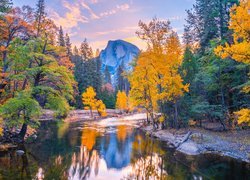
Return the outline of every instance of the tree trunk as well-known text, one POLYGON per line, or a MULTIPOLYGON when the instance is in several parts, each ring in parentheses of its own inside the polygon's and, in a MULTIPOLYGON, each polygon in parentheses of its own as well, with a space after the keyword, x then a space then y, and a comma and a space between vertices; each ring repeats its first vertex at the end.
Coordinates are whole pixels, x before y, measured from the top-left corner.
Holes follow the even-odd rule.
POLYGON ((20 131, 18 136, 19 136, 21 140, 24 140, 24 138, 26 134, 27 130, 27 126, 29 126, 25 123, 23 123, 21 130, 22 131, 20 131))
POLYGON ((175 112, 174 117, 174 128, 177 128, 178 120, 178 114, 177 101, 176 101, 174 105, 175 112))
MULTIPOLYGON (((219 63, 219 82, 221 95, 221 99, 222 111, 223 115, 228 114, 228 109, 225 103, 225 96, 224 91, 221 80, 221 66, 220 66, 221 64, 219 63)), ((223 130, 226 130, 224 119, 222 120, 220 117, 220 123, 222 124, 223 128, 223 130)))
POLYGON ((150 124, 149 115, 148 111, 146 114, 147 114, 147 119, 146 119, 148 126, 150 124))
POLYGON ((6 49, 3 53, 3 73, 5 73, 6 72, 8 67, 7 62, 7 53, 6 49))
POLYGON ((91 118, 93 118, 93 114, 92 109, 91 107, 90 110, 91 118))

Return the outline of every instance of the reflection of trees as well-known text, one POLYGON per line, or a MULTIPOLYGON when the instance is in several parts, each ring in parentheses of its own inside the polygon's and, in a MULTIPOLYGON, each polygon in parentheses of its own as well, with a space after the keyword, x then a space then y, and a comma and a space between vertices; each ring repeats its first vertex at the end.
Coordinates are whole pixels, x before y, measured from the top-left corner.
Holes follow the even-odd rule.
POLYGON ((100 158, 97 151, 93 149, 95 145, 96 141, 96 138, 101 134, 94 128, 85 128, 82 132, 81 141, 81 145, 78 152, 73 152, 72 154, 64 155, 64 158, 60 155, 57 156, 52 163, 51 167, 45 170, 43 170, 45 179, 58 179, 58 177, 61 177, 61 179, 85 179, 90 176, 90 174, 93 168, 95 174, 97 175, 99 170, 99 162, 100 158))
POLYGON ((131 158, 132 164, 131 163, 132 170, 125 179, 166 179, 167 175, 167 173, 164 169, 163 159, 162 156, 164 153, 158 142, 141 134, 137 133, 135 136, 133 144, 133 150, 131 158))
POLYGON ((0 179, 31 179, 38 168, 38 167, 33 156, 28 152, 23 144, 20 144, 18 148, 23 150, 25 152, 22 156, 18 156, 16 153, 16 150, 14 149, 6 154, 5 156, 0 158, 0 179), (4 177, 1 176, 4 175, 4 177))
POLYGON ((134 164, 130 165, 132 166, 132 170, 130 174, 126 177, 123 179, 166 179, 167 177, 167 173, 163 168, 163 163, 162 159, 159 155, 155 154, 150 156, 139 158, 134 164))
POLYGON ((84 128, 82 132, 81 143, 82 145, 86 147, 89 151, 93 149, 93 148, 96 143, 96 139, 99 135, 100 137, 100 134, 97 129, 93 128, 84 128))
POLYGON ((94 172, 96 176, 97 175, 99 170, 99 163, 100 159, 98 154, 96 150, 87 151, 89 150, 86 147, 82 146, 79 154, 74 153, 72 157, 72 163, 68 171, 68 175, 69 179, 85 179, 90 176, 90 174, 93 168, 94 168, 94 172))
MULTIPOLYGON (((24 156, 17 156, 15 150, 11 151, 4 155, 0 153, 0 179, 31 179, 37 177, 34 179, 88 179, 88 177, 98 174, 101 164, 100 155, 106 162, 107 168, 115 168, 117 172, 129 170, 128 175, 123 179, 192 179, 196 178, 215 179, 245 179, 250 176, 249 168, 244 164, 228 159, 210 155, 194 157, 185 156, 181 153, 177 153, 162 147, 160 143, 155 139, 149 138, 139 131, 135 131, 128 126, 117 126, 117 133, 113 133, 104 136, 94 127, 86 128, 81 131, 72 130, 72 126, 78 127, 78 125, 65 125, 59 130, 57 124, 52 124, 40 127, 41 132, 36 143, 19 147, 25 151, 24 156)), ((107 170, 107 177, 109 172, 107 170)))
POLYGON ((120 125, 118 126, 117 127, 117 135, 118 141, 125 141, 126 137, 130 135, 131 135, 132 131, 132 128, 126 125, 120 125))

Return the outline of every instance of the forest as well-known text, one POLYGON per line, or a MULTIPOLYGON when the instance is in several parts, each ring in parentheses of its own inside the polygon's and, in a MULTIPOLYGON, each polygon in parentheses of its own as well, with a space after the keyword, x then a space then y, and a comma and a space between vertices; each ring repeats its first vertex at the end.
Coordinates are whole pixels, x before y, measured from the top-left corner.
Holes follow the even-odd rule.
POLYGON ((154 18, 147 23, 140 20, 136 34, 142 41, 147 42, 147 49, 141 51, 137 58, 133 59, 132 70, 126 72, 123 67, 119 67, 115 86, 111 84, 111 76, 108 69, 101 70, 100 49, 93 50, 85 38, 79 48, 72 45, 69 35, 65 34, 62 26, 58 27, 46 12, 44 0, 38 0, 37 5, 34 9, 28 6, 18 7, 13 7, 12 2, 8 0, 2 0, 0 4, 0 39, 1 69, 0 96, 1 132, 6 128, 21 128, 18 137, 24 138, 28 126, 35 128, 39 126, 39 118, 45 109, 54 110, 56 118, 65 118, 70 110, 77 109, 93 110, 97 110, 99 115, 103 117, 107 116, 106 109, 119 109, 123 113, 144 110, 147 114, 147 124, 153 124, 155 129, 178 128, 196 125, 202 127, 204 121, 217 122, 223 130, 246 127, 250 125, 250 101, 249 97, 250 85, 249 77, 250 41, 250 2, 246 0, 229 0, 225 1, 213 0, 207 1, 197 0, 191 9, 187 10, 186 22, 182 39, 173 29, 170 21, 154 18))

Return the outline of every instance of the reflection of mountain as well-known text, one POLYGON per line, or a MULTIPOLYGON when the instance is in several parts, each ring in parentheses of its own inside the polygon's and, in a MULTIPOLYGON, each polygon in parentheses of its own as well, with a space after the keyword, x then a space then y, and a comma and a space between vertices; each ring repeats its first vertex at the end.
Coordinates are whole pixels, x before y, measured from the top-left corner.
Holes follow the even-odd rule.
POLYGON ((100 152, 101 156, 105 159, 107 166, 108 169, 112 168, 117 169, 121 169, 129 165, 130 164, 130 160, 132 148, 132 144, 133 140, 132 136, 128 136, 124 141, 118 141, 117 135, 114 133, 109 135, 111 136, 108 138, 103 137, 101 140, 101 147, 100 152))

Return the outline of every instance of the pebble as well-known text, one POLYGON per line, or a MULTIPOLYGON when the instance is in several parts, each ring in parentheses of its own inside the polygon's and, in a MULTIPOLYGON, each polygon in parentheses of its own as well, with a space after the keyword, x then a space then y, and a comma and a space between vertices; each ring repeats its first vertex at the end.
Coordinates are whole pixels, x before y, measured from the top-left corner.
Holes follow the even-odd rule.
POLYGON ((18 156, 22 156, 25 152, 22 150, 17 150, 16 153, 18 156))

